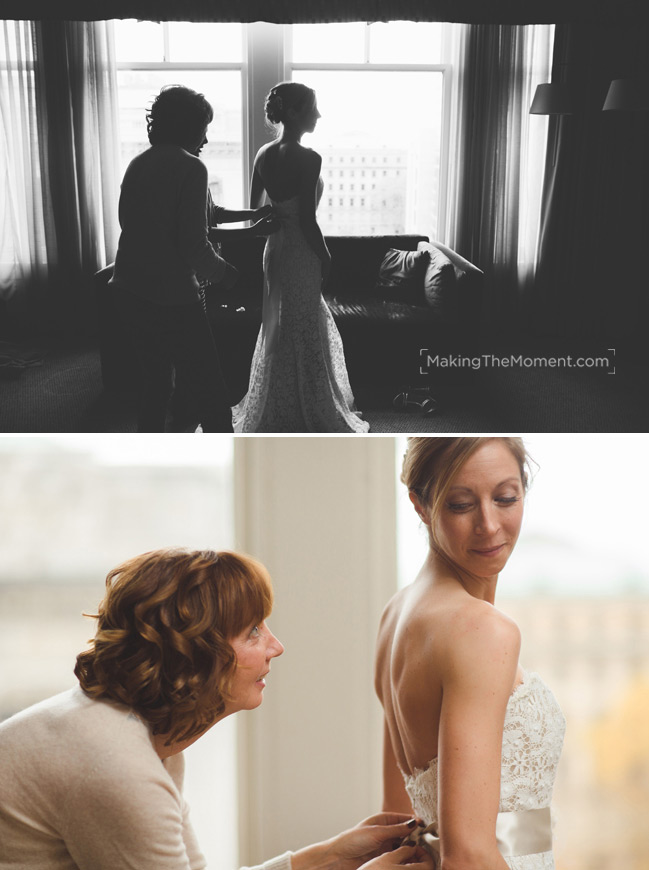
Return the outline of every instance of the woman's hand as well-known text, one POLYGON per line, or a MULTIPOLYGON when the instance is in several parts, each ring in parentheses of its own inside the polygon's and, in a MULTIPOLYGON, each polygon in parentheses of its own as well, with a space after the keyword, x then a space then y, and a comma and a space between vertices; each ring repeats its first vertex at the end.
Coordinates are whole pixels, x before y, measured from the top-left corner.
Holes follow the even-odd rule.
POLYGON ((280 227, 280 220, 272 213, 270 213, 258 221, 253 225, 254 227, 255 235, 267 236, 278 231, 280 227))
POLYGON ((324 842, 307 847, 293 854, 291 860, 293 870, 355 870, 368 862, 369 870, 390 870, 398 865, 423 859, 426 866, 426 854, 420 846, 400 847, 400 843, 412 832, 418 822, 409 815, 393 813, 382 813, 366 819, 354 827, 324 842))
POLYGON ((385 853, 373 859, 362 866, 362 870, 403 870, 404 866, 407 867, 415 866, 418 870, 435 870, 436 865, 431 857, 424 849, 419 846, 401 846, 394 850, 385 853))
POLYGON ((229 263, 227 261, 225 271, 220 281, 218 281, 217 285, 220 290, 230 290, 237 284, 239 277, 239 271, 229 263))
POLYGON ((272 204, 266 204, 254 210, 254 221, 256 222, 265 218, 271 217, 272 213, 272 204))
MULTIPOLYGON (((329 841, 331 853, 336 857, 339 870, 355 870, 367 862, 393 850, 397 846, 412 832, 418 822, 411 816, 393 813, 383 813, 365 819, 353 828, 340 834, 329 841)), ((408 857, 413 857, 416 851, 409 847, 408 857)), ((387 863, 383 870, 387 870, 387 863)))

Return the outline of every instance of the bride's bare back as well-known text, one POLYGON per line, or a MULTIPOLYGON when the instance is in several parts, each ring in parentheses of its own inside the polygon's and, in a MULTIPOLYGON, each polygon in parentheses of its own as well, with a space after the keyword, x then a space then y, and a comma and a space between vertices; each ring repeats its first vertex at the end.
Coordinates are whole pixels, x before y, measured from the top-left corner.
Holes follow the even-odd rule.
MULTIPOLYGON (((414 583, 394 596, 385 609, 379 630, 374 684, 385 713, 384 768, 384 807, 407 812, 410 806, 401 774, 410 775, 427 767, 440 754, 442 742, 461 744, 470 730, 484 728, 487 723, 478 721, 482 692, 475 692, 477 707, 471 705, 474 673, 483 684, 493 670, 494 688, 504 717, 504 704, 513 685, 522 678, 517 666, 518 631, 515 625, 488 602, 476 599, 452 578, 434 580, 424 571, 414 583), (503 655, 511 654, 503 673, 503 655), (471 660, 483 656, 472 670, 471 660), (485 655, 493 660, 491 668, 484 660, 485 655), (504 680, 506 692, 499 684, 504 680)), ((496 731, 500 720, 499 714, 495 719, 496 731)))
POLYGON ((253 178, 257 175, 268 195, 274 202, 281 202, 302 194, 306 185, 314 190, 319 174, 321 160, 318 154, 297 142, 276 140, 261 148, 256 157, 253 178))

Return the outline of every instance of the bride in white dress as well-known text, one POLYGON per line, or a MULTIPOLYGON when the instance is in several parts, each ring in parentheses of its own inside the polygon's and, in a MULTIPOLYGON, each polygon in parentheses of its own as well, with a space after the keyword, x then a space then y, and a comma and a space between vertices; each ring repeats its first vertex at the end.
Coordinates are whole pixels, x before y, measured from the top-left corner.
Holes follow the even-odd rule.
POLYGON ((514 622, 494 607, 497 580, 516 543, 522 520, 527 478, 527 454, 520 438, 410 438, 401 476, 414 507, 429 532, 430 552, 415 581, 392 598, 384 612, 379 632, 376 666, 376 688, 385 713, 384 776, 384 808, 415 813, 429 828, 424 838, 442 870, 550 870, 554 868, 550 803, 566 723, 554 696, 537 674, 525 672, 519 664, 520 631, 514 622))
POLYGON ((330 268, 331 258, 316 218, 316 212, 323 186, 320 174, 322 159, 316 152, 301 145, 302 134, 314 131, 319 116, 315 92, 301 83, 285 82, 274 87, 267 97, 265 109, 268 122, 281 127, 281 136, 261 148, 255 159, 251 189, 251 202, 261 204, 266 192, 280 224, 279 230, 268 238, 264 254, 264 290, 262 323, 252 362, 248 393, 233 410, 234 432, 367 432, 369 427, 356 410, 346 369, 342 341, 322 293, 330 268))

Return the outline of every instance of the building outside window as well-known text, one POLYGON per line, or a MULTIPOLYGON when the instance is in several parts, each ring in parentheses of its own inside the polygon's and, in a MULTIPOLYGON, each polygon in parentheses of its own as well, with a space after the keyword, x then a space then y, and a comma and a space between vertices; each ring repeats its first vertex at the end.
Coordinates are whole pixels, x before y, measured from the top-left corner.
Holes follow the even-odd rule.
POLYGON ((334 164, 344 182, 342 192, 348 193, 365 162, 406 165, 406 172, 397 184, 387 178, 364 212, 350 213, 345 205, 321 216, 324 232, 335 234, 378 232, 417 232, 435 235, 438 222, 443 125, 443 82, 449 66, 439 62, 443 25, 415 23, 268 26, 253 44, 250 25, 124 21, 114 21, 117 64, 122 170, 136 154, 148 147, 144 114, 162 85, 180 83, 204 93, 216 112, 201 156, 208 167, 210 188, 215 201, 233 208, 247 205, 251 155, 249 133, 255 121, 248 113, 261 109, 252 99, 269 73, 257 56, 252 64, 247 61, 255 46, 272 44, 272 51, 282 56, 286 79, 300 80, 316 89, 322 118, 314 135, 305 138, 304 143, 322 153, 324 173, 330 178, 334 164), (390 203, 387 213, 381 201, 387 192, 390 203), (425 94, 426 112, 419 110, 425 94))

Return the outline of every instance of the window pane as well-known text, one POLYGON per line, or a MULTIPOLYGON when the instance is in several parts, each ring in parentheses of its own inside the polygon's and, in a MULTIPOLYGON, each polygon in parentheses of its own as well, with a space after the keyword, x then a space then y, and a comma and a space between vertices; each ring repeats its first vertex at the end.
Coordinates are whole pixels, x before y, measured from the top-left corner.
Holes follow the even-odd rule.
MULTIPOLYGON (((0 720, 29 705, 78 685, 73 670, 76 657, 94 633, 94 621, 81 615, 96 613, 107 572, 128 557, 163 546, 227 549, 232 546, 232 438, 211 439, 202 447, 190 436, 104 437, 94 435, 63 438, 0 438, 0 470, 4 497, 0 505, 0 523, 4 532, 0 546, 0 720)), ((188 750, 185 789, 199 843, 211 869, 228 870, 237 867, 235 717, 218 724, 188 750)))
POLYGON ((116 62, 162 62, 164 58, 164 50, 163 27, 161 23, 132 20, 114 20, 116 62))
POLYGON ((374 23, 370 25, 370 63, 413 63, 436 64, 441 62, 441 49, 442 23, 390 22, 388 23, 374 23))
POLYGON ((235 23, 221 24, 209 23, 169 22, 169 62, 198 62, 221 63, 242 61, 242 25, 235 23))
POLYGON ((299 77, 316 90, 322 118, 308 144, 323 156, 324 204, 318 217, 324 231, 333 234, 384 234, 416 232, 436 236, 439 179, 443 74, 439 72, 393 72, 369 71, 310 71, 299 77), (327 205, 333 195, 333 205, 327 205))
POLYGON ((214 109, 214 118, 207 132, 208 143, 200 155, 208 168, 210 189, 215 202, 237 209, 243 205, 242 111, 241 104, 241 74, 237 71, 160 71, 120 70, 117 74, 120 122, 122 173, 134 156, 149 147, 145 115, 153 100, 164 85, 181 84, 204 94, 214 109))
POLYGON ((324 24, 310 24, 292 25, 293 48, 292 60, 296 63, 363 63, 365 59, 365 32, 367 25, 362 23, 324 24))

